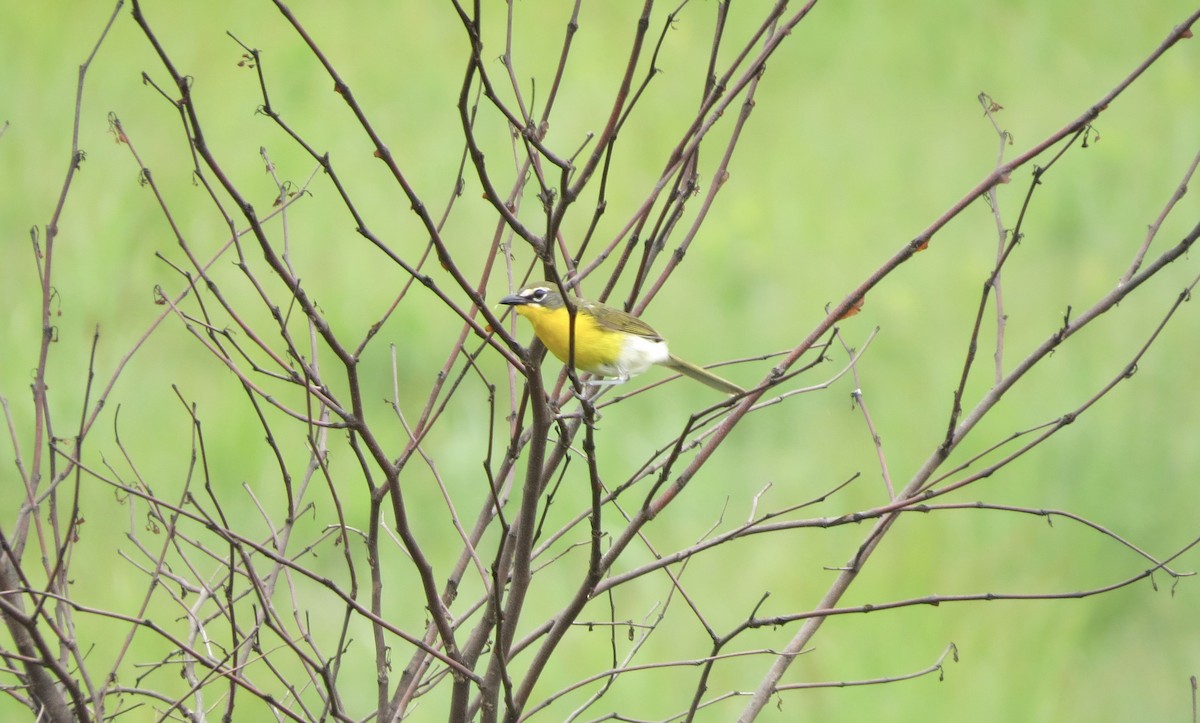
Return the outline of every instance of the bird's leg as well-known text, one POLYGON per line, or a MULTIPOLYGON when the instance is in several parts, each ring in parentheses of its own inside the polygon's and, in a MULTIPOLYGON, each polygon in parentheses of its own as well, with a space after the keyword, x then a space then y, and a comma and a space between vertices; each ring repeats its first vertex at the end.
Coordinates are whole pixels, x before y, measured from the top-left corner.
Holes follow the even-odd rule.
MULTIPOLYGON (((581 406, 590 406, 592 410, 592 423, 601 420, 601 414, 595 410, 595 403, 600 398, 613 382, 602 380, 589 380, 582 383, 585 389, 578 389, 572 384, 567 386, 571 395, 581 406), (586 387, 597 386, 597 382, 602 387, 589 397, 586 387)), ((563 418, 585 418, 582 408, 579 412, 568 415, 559 415, 563 418)))
POLYGON ((613 378, 593 378, 584 383, 593 386, 613 386, 627 383, 630 377, 629 377, 628 373, 622 372, 619 375, 613 378))

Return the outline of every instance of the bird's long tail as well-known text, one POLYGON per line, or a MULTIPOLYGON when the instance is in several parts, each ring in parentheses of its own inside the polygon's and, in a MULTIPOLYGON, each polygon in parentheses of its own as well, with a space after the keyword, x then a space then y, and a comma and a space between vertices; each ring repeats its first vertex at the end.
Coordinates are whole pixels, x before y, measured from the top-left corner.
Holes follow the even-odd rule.
POLYGON ((666 361, 662 362, 662 366, 669 368, 726 394, 733 395, 739 395, 746 392, 743 388, 718 376, 707 370, 671 354, 666 361))

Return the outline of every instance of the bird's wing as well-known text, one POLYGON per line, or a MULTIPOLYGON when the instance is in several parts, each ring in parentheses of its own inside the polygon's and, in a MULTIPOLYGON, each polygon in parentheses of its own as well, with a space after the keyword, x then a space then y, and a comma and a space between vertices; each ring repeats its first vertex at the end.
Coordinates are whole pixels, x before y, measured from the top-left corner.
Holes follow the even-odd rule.
POLYGON ((580 308, 591 314, 599 326, 618 332, 632 334, 656 341, 663 339, 650 325, 638 318, 621 310, 600 303, 584 301, 580 303, 580 308))

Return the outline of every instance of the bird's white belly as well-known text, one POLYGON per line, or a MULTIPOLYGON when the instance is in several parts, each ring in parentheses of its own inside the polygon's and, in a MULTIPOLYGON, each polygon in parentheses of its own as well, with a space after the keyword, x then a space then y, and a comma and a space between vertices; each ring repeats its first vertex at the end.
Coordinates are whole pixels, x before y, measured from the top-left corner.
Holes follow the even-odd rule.
POLYGON ((669 351, 666 342, 630 334, 626 336, 619 360, 615 363, 603 365, 598 371, 605 376, 617 377, 623 380, 642 373, 652 365, 661 363, 669 359, 669 351))

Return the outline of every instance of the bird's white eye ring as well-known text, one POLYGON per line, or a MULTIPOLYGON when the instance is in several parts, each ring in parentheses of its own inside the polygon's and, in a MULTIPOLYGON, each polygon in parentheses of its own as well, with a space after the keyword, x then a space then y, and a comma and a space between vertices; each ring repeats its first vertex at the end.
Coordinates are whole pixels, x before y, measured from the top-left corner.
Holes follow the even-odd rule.
POLYGON ((536 288, 530 296, 530 299, 535 302, 540 302, 547 296, 548 290, 544 288, 536 288))

